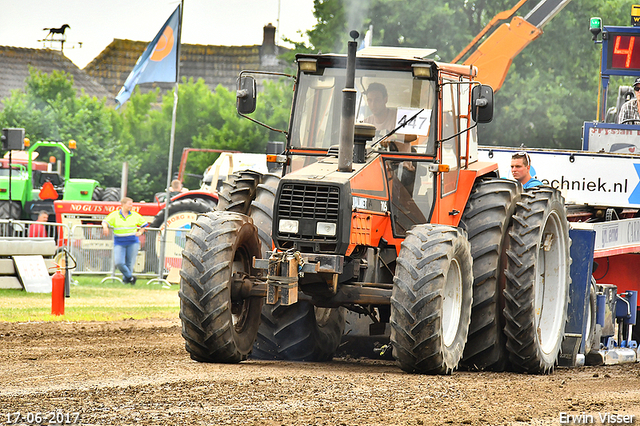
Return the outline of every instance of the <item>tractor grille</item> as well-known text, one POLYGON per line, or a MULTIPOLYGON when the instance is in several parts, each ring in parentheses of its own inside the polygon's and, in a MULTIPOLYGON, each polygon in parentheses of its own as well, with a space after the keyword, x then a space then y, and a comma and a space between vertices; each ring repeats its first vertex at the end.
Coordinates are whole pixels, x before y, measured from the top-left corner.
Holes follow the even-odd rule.
POLYGON ((326 221, 337 222, 339 209, 339 189, 336 187, 323 186, 304 184, 285 184, 282 189, 279 206, 279 218, 304 219, 310 219, 318 221, 326 221))
POLYGON ((340 233, 340 189, 335 186, 319 185, 303 183, 284 183, 281 188, 279 200, 277 204, 277 219, 293 219, 299 222, 299 233, 293 234, 278 233, 278 243, 281 248, 290 248, 295 246, 300 250, 316 252, 332 252, 336 250, 336 242, 340 233), (335 236, 316 235, 316 226, 318 222, 336 223, 338 231, 335 236))

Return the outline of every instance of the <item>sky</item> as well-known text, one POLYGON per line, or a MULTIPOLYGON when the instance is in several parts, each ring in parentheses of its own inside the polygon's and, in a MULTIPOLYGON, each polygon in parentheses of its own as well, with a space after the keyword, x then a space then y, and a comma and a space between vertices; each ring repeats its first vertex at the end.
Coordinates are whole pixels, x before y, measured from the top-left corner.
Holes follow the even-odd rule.
MULTIPOLYGON (((81 69, 97 56, 115 38, 150 42, 180 2, 175 0, 0 0, 0 45, 33 48, 50 48, 59 50, 61 44, 40 41, 49 33, 42 28, 59 28, 66 24, 70 26, 66 31, 64 54, 81 69)), ((260 45, 263 39, 263 27, 270 22, 277 27, 276 42, 282 46, 292 47, 280 40, 284 37, 297 41, 306 40, 300 33, 311 29, 316 21, 313 15, 313 0, 184 0, 182 44, 228 45, 260 45)))

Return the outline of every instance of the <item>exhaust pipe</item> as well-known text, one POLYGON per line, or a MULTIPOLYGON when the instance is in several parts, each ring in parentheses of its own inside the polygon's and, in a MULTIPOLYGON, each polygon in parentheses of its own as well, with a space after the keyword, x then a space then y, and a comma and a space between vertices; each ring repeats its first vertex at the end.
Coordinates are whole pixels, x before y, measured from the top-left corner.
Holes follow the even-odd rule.
POLYGON ((355 119, 356 97, 357 93, 355 89, 355 66, 358 32, 354 30, 348 34, 354 39, 348 42, 347 66, 346 71, 346 82, 343 91, 343 99, 338 160, 338 172, 352 172, 354 144, 354 131, 355 119))

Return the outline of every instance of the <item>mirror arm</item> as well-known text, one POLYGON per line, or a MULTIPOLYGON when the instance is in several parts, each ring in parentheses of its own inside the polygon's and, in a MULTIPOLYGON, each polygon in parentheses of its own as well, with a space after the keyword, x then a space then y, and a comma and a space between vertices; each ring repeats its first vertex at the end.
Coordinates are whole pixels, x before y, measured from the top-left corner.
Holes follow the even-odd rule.
POLYGON ((242 117, 246 118, 253 122, 258 124, 272 131, 278 132, 284 134, 287 139, 288 139, 289 135, 288 131, 283 130, 275 128, 274 128, 251 117, 245 114, 238 112, 238 114, 242 117))

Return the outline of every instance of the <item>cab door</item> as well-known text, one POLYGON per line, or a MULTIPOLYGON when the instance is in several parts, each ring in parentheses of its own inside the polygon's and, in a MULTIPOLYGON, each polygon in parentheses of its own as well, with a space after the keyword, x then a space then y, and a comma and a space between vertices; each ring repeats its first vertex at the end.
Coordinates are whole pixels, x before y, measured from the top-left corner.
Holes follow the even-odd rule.
POLYGON ((441 92, 440 140, 439 153, 441 164, 449 166, 449 171, 440 174, 438 193, 438 203, 437 214, 433 217, 433 222, 437 223, 454 225, 458 223, 461 212, 457 212, 454 208, 455 202, 455 195, 458 188, 460 169, 460 102, 460 85, 457 79, 444 77, 442 81, 441 92))

